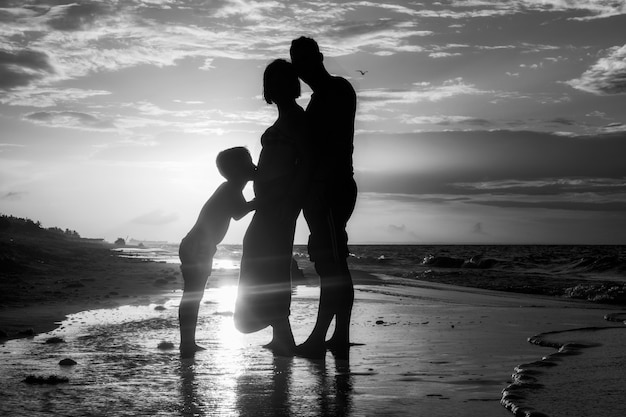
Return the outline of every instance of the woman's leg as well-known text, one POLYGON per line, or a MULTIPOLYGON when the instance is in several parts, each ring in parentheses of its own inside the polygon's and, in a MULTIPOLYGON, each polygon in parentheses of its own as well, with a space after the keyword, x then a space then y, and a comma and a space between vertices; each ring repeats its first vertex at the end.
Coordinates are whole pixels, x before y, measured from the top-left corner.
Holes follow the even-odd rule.
POLYGON ((294 355, 295 342, 288 317, 280 319, 272 324, 273 337, 271 342, 263 346, 266 348, 272 350, 275 355, 280 356, 290 356, 294 355))

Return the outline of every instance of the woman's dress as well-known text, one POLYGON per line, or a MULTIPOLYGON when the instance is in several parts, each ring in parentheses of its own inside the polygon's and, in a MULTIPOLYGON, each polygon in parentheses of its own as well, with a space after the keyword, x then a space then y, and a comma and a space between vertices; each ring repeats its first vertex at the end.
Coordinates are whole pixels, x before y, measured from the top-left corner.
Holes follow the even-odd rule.
POLYGON ((274 125, 267 129, 261 138, 262 149, 257 168, 258 172, 254 185, 255 197, 257 208, 244 237, 240 272, 234 318, 236 328, 243 333, 251 333, 262 329, 278 321, 289 317, 291 298, 291 264, 296 221, 300 210, 288 198, 294 184, 298 167, 297 138, 288 136, 274 125))

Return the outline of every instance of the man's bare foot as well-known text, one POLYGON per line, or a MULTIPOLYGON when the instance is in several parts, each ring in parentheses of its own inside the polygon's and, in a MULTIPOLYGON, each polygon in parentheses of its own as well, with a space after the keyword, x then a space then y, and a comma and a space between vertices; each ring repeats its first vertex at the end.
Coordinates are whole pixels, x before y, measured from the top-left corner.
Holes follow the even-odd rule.
POLYGON ((195 344, 185 345, 180 345, 180 353, 181 357, 186 358, 192 357, 194 356, 195 352, 200 351, 206 350, 207 349, 203 347, 194 343, 195 344))

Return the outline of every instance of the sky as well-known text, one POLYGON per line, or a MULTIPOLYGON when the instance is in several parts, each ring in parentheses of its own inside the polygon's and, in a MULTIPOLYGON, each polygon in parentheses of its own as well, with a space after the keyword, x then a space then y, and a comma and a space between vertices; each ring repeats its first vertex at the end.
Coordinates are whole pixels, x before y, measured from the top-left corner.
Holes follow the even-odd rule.
MULTIPOLYGON (((123 0, 102 1, 4 0, 0 2, 0 213, 38 220, 45 227, 70 228, 84 237, 179 242, 194 223, 202 205, 222 181, 213 161, 220 150, 235 146, 247 146, 256 162, 261 148, 259 137, 275 120, 277 109, 262 100, 262 76, 265 66, 275 58, 288 58, 291 39, 304 35, 318 40, 328 70, 351 81, 358 98, 353 162, 360 195, 348 229, 351 244, 392 243, 421 244, 626 244, 626 1, 556 0, 379 1, 123 0)), ((252 214, 232 224, 224 242, 240 244, 252 214)), ((295 243, 306 243, 308 232, 305 222, 299 219, 295 243)), ((312 91, 305 85, 299 103, 305 108, 312 91)), ((254 198, 250 184, 244 195, 254 198)))

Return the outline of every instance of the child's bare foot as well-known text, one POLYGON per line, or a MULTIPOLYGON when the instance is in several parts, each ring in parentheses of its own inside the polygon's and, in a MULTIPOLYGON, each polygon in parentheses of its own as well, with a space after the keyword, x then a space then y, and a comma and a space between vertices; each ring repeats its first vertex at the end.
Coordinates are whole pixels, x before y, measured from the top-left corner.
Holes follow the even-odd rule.
POLYGON ((206 350, 207 349, 203 347, 194 343, 195 344, 185 345, 180 345, 180 353, 181 357, 186 358, 188 358, 194 356, 195 352, 200 351, 206 350))

